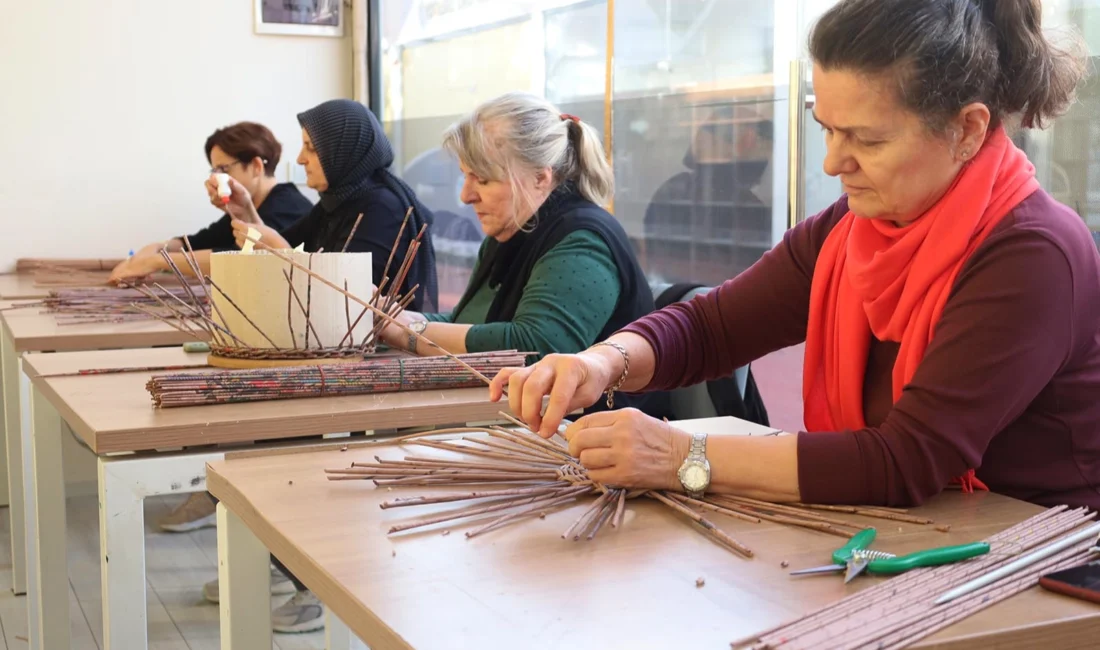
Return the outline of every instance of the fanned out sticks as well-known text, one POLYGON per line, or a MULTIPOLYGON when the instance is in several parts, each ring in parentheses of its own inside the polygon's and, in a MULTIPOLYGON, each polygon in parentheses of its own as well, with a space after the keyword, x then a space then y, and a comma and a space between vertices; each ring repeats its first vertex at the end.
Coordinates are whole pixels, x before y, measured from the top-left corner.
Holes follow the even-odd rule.
MULTIPOLYGON (((428 432, 380 442, 425 447, 448 454, 444 456, 410 455, 401 460, 386 460, 375 456, 376 463, 353 463, 351 467, 325 470, 330 480, 370 480, 382 487, 452 487, 483 486, 471 492, 430 496, 401 497, 380 504, 383 509, 439 504, 470 503, 468 507, 399 524, 390 529, 390 534, 472 518, 483 519, 465 534, 470 538, 531 516, 539 516, 584 496, 598 496, 561 536, 567 540, 593 539, 606 524, 616 528, 622 525, 627 500, 645 496, 698 524, 698 529, 719 545, 744 557, 753 557, 753 551, 720 529, 699 511, 714 512, 752 523, 767 521, 849 537, 867 525, 817 514, 811 506, 784 506, 744 498, 716 496, 698 500, 677 492, 653 490, 628 490, 606 487, 591 480, 584 468, 557 439, 546 440, 528 430, 516 419, 500 414, 519 428, 467 428, 428 432)), ((861 515, 924 524, 932 522, 894 509, 859 508, 861 515)))
MULTIPOLYGON (((47 297, 39 301, 17 303, 5 309, 39 308, 44 313, 54 314, 58 325, 73 325, 95 323, 119 323, 155 319, 188 319, 196 317, 165 306, 165 303, 181 301, 191 297, 184 285, 168 287, 157 285, 153 287, 89 287, 51 290, 47 297)), ((209 308, 208 301, 201 299, 197 303, 205 313, 209 308)))
POLYGON ((1040 575, 1082 564, 1095 555, 1089 549, 1094 540, 1086 540, 947 604, 936 606, 934 601, 945 592, 1007 564, 1031 550, 1065 537, 1094 518, 1085 508, 1074 510, 1059 505, 987 539, 992 549, 989 554, 954 564, 914 570, 876 585, 780 626, 730 644, 733 649, 751 648, 755 650, 787 649, 796 650, 829 647, 858 648, 887 650, 907 647, 959 621, 1037 584, 1040 575))
MULTIPOLYGON (((212 372, 188 372, 153 376, 146 385, 156 408, 163 408, 331 396, 373 394, 389 392, 476 387, 483 384, 479 378, 443 357, 409 357, 393 355, 359 362, 324 365, 311 365, 212 372)), ((523 364, 525 353, 513 350, 462 355, 463 359, 481 373, 494 374, 505 368, 523 364)))

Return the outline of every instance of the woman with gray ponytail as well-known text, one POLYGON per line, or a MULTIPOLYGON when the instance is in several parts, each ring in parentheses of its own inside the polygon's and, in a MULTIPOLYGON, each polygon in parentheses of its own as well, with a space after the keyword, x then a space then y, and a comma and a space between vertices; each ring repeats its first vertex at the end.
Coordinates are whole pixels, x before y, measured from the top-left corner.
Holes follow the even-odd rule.
MULTIPOLYGON (((404 323, 453 353, 514 349, 529 351, 537 358, 556 353, 576 353, 654 309, 652 293, 621 225, 604 209, 613 195, 613 176, 596 130, 575 116, 563 113, 541 97, 512 92, 485 103, 446 131, 442 146, 456 157, 465 178, 460 199, 473 207, 486 236, 467 289, 453 312, 438 314, 403 313, 404 323)), ((386 344, 424 354, 435 354, 432 349, 417 348, 416 339, 392 325, 382 333, 386 344)), ((619 399, 614 406, 635 406, 656 416, 664 413, 664 395, 619 399)))

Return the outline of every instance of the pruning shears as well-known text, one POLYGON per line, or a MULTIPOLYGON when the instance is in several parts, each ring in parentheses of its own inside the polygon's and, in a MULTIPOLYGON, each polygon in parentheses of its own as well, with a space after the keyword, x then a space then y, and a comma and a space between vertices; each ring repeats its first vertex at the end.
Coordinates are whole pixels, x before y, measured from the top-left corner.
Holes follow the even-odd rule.
POLYGON ((845 584, 865 571, 872 574, 899 574, 915 568, 936 566, 953 563, 986 554, 991 550, 988 543, 982 542, 933 548, 901 556, 886 552, 867 549, 876 538, 876 531, 873 527, 861 531, 852 537, 847 543, 832 554, 833 564, 791 572, 791 576, 827 573, 845 572, 845 584))

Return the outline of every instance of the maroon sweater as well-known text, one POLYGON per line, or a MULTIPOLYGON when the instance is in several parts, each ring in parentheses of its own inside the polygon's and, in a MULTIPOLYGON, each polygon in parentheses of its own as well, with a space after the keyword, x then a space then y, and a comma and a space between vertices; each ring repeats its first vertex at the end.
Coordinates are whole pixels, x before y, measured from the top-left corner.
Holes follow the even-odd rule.
MULTIPOLYGON (((798 434, 798 473, 803 502, 903 505, 919 504, 971 468, 993 491, 1044 505, 1068 504, 1100 508, 1100 255, 1083 220, 1042 191, 1035 192, 1002 221, 966 263, 957 280, 923 361, 896 404, 892 400, 891 374, 899 343, 872 340, 864 387, 865 430, 798 434)), ((729 375, 733 369, 774 351, 806 340, 811 280, 817 256, 829 232, 848 210, 844 199, 788 232, 782 242, 746 271, 710 293, 651 314, 625 329, 645 337, 656 353, 656 370, 648 390, 666 390, 729 375)))

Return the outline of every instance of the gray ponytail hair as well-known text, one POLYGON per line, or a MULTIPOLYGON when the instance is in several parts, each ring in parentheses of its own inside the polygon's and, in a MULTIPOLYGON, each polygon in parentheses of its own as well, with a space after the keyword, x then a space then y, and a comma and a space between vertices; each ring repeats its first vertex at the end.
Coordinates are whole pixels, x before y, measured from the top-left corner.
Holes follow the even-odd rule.
POLYGON ((477 176, 489 180, 509 180, 515 191, 518 174, 551 168, 555 183, 574 182, 583 197, 600 206, 607 206, 613 195, 613 173, 603 151, 599 134, 592 126, 563 113, 544 98, 525 93, 508 93, 480 105, 469 115, 449 127, 444 134, 442 147, 454 155, 477 176))

